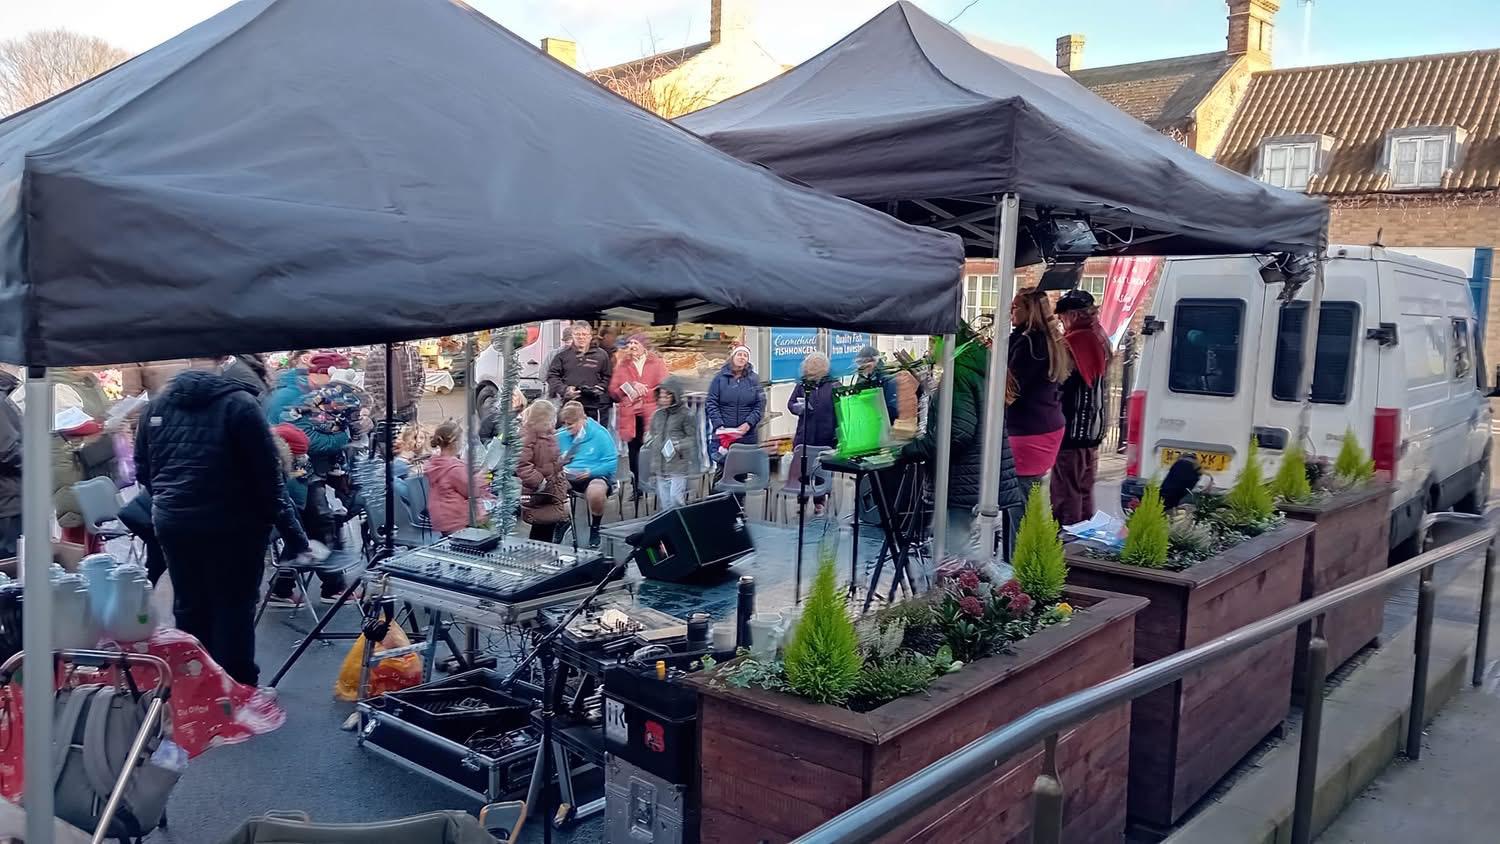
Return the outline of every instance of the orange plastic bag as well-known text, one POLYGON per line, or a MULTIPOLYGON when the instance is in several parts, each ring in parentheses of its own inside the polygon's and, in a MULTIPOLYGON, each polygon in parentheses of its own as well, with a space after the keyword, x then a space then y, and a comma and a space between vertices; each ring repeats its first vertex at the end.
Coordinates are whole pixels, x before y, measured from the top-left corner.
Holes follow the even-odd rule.
MULTIPOLYGON (((371 667, 368 694, 372 697, 391 691, 395 691, 418 685, 422 682, 422 658, 414 652, 396 657, 383 659, 371 667)), ((366 639, 362 634, 353 644, 342 663, 334 688, 335 698, 350 702, 358 700, 358 688, 360 673, 360 663, 364 653, 366 639)), ((410 644, 410 640, 399 625, 392 623, 384 639, 374 647, 375 656, 386 650, 404 647, 410 644)))

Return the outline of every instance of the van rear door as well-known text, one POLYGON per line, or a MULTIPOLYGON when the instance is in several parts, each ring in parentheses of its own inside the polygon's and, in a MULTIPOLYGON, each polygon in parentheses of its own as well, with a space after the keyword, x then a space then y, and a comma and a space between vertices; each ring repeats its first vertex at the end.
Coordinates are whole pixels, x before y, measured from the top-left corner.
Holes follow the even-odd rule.
MULTIPOLYGON (((1351 428, 1367 451, 1372 435, 1375 402, 1379 384, 1379 360, 1377 342, 1364 340, 1366 327, 1377 328, 1381 322, 1377 273, 1374 261, 1334 260, 1325 264, 1325 288, 1318 329, 1308 442, 1302 444, 1312 456, 1336 457, 1345 431, 1351 428)), ((1311 284, 1306 284, 1288 306, 1282 307, 1280 286, 1266 286, 1263 291, 1262 347, 1268 351, 1258 370, 1256 392, 1261 404, 1255 418, 1255 432, 1268 465, 1279 460, 1281 451, 1295 438, 1301 406, 1300 383, 1305 324, 1311 296, 1311 284)))
POLYGON ((1157 298, 1159 311, 1154 315, 1161 323, 1166 355, 1155 359, 1147 376, 1141 476, 1159 475, 1184 453, 1196 453, 1204 472, 1213 476, 1216 486, 1227 486, 1246 450, 1250 435, 1250 421, 1255 415, 1255 370, 1261 354, 1261 332, 1258 328, 1263 306, 1258 262, 1251 258, 1178 259, 1169 262, 1164 283, 1169 295, 1157 298))

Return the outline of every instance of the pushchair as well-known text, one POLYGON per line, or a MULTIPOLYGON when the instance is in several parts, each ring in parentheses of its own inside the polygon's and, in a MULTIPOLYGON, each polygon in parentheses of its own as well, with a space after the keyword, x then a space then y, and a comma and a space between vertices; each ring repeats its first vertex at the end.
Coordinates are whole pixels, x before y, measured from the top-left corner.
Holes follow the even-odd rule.
MULTIPOLYGON (((165 805, 180 773, 185 754, 166 764, 165 716, 170 699, 172 680, 168 663, 155 655, 95 650, 59 650, 53 655, 67 680, 56 693, 52 717, 56 726, 51 780, 54 785, 54 807, 57 817, 81 829, 93 829, 92 844, 110 839, 138 842, 153 829, 166 826, 165 805), (130 669, 143 666, 155 672, 157 682, 150 691, 141 691, 130 669), (96 682, 74 683, 78 668, 89 667, 102 672, 96 682), (103 671, 115 669, 112 683, 103 671)), ((0 687, 6 688, 4 706, 9 710, 11 681, 23 660, 24 652, 15 653, 0 666, 0 687)), ((37 772, 29 774, 32 783, 47 782, 37 772)))

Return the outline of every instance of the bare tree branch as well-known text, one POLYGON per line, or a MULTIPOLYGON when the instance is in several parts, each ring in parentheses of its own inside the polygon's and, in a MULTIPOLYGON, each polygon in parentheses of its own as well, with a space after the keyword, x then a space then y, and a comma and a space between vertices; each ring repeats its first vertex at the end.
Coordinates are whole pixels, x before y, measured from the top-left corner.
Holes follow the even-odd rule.
POLYGON ((722 74, 706 78, 669 78, 698 53, 690 48, 655 53, 655 37, 647 27, 653 54, 641 59, 589 73, 589 77, 595 82, 659 116, 671 119, 714 103, 724 80, 722 74))
POLYGON ((99 38, 60 29, 35 31, 20 37, 0 41, 0 115, 9 114, 28 107, 69 89, 117 65, 130 57, 128 53, 99 38))

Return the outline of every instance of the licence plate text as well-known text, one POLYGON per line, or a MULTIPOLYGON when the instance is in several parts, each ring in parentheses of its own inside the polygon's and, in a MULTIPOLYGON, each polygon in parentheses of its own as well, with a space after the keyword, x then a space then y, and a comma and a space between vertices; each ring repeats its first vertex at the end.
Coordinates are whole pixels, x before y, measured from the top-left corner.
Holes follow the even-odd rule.
POLYGON ((1178 460, 1187 454, 1192 454, 1196 456, 1200 467, 1203 471, 1216 472, 1227 470, 1232 456, 1226 453, 1194 450, 1185 451, 1181 449, 1165 448, 1160 450, 1162 467, 1170 467, 1178 460))

